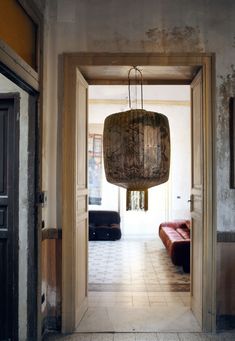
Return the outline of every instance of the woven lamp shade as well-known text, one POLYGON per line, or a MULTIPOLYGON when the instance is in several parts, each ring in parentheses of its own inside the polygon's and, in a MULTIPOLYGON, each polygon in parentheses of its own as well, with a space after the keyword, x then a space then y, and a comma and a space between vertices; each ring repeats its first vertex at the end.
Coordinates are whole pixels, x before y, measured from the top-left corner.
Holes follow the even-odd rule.
POLYGON ((169 177, 170 161, 170 133, 168 120, 165 115, 140 109, 131 109, 131 110, 110 115, 105 119, 103 137, 104 166, 107 181, 111 183, 125 188, 132 191, 144 191, 149 188, 163 183, 167 181, 169 177))

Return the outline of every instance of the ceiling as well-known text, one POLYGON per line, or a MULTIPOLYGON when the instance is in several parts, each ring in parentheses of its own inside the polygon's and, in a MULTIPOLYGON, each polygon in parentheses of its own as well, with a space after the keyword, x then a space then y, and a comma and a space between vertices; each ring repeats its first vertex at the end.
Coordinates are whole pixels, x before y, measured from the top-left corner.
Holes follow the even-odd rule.
MULTIPOLYGON (((144 84, 189 84, 197 72, 199 67, 195 66, 141 66, 141 65, 137 67, 142 71, 143 76, 144 84)), ((128 72, 132 66, 100 66, 80 65, 79 69, 89 84, 127 84, 128 72)), ((133 71, 130 76, 135 77, 135 73, 133 71)))

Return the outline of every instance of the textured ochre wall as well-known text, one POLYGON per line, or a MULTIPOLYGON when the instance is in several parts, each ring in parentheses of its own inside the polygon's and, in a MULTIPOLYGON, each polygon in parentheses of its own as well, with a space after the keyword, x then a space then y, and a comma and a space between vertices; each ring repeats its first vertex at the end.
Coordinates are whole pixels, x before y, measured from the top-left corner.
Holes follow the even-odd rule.
POLYGON ((36 68, 36 50, 37 28, 36 24, 32 20, 27 14, 24 9, 20 6, 19 2, 15 0, 0 0, 0 38, 6 43, 25 60, 28 64, 34 68, 36 68))

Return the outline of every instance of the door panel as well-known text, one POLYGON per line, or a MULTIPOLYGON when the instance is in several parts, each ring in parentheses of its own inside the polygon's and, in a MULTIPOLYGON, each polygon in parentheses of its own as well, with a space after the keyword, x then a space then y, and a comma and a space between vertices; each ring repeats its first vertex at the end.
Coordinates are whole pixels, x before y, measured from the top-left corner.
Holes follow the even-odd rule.
POLYGON ((0 280, 0 339, 16 340, 17 336, 18 286, 18 254, 16 246, 18 243, 18 219, 17 215, 18 211, 18 178, 19 174, 18 161, 18 124, 14 107, 14 98, 4 98, 3 95, 0 99, 0 280))
POLYGON ((75 310, 76 318, 76 326, 77 326, 87 308, 87 285, 88 277, 87 268, 88 246, 88 235, 87 231, 88 225, 87 212, 88 208, 87 204, 88 196, 87 171, 87 120, 88 112, 87 114, 88 96, 88 85, 79 71, 77 69, 76 103, 76 170, 75 174, 76 178, 76 224, 75 228, 76 252, 75 259, 76 257, 76 290, 75 295, 76 306, 75 310))
POLYGON ((202 72, 201 69, 194 79, 191 85, 191 121, 192 127, 191 126, 192 137, 192 175, 191 204, 191 220, 192 224, 191 231, 191 307, 200 325, 202 326, 202 271, 203 249, 203 178, 202 174, 203 164, 203 113, 202 88, 202 72))
POLYGON ((65 72, 64 87, 64 95, 62 123, 63 135, 62 145, 63 151, 62 156, 62 183, 63 187, 62 204, 62 227, 63 231, 62 248, 62 332, 74 332, 87 308, 87 281, 88 235, 88 215, 87 211, 88 207, 87 203, 88 195, 87 172, 87 123, 88 85, 79 71, 71 63, 67 63, 65 58, 64 68, 65 72))

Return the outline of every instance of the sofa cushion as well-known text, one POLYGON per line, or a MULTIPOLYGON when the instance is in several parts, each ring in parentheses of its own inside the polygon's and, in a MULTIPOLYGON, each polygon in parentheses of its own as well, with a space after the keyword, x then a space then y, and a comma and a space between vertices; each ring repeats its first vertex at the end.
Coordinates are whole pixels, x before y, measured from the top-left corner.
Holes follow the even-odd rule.
POLYGON ((121 238, 121 230, 117 228, 111 228, 107 226, 99 226, 101 227, 96 227, 94 230, 90 229, 89 230, 89 240, 98 240, 102 241, 109 240, 117 240, 121 238))
POLYGON ((120 217, 119 213, 115 211, 97 210, 92 210, 90 211, 89 212, 89 224, 94 224, 97 226, 101 225, 120 224, 120 217))
POLYGON ((177 227, 176 232, 184 239, 190 239, 190 230, 187 228, 180 228, 182 227, 178 228, 177 227))
POLYGON ((174 221, 170 221, 169 223, 169 221, 161 223, 159 227, 170 227, 176 229, 180 227, 184 228, 188 228, 189 225, 190 227, 190 221, 188 220, 176 220, 174 221))

